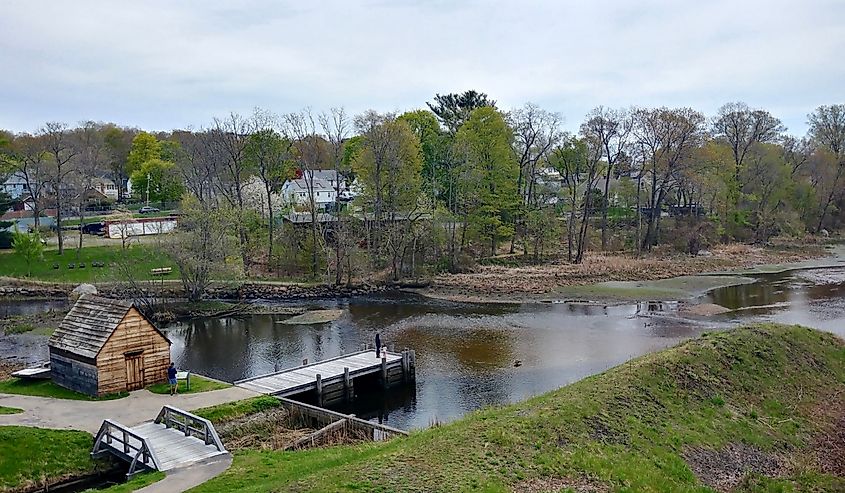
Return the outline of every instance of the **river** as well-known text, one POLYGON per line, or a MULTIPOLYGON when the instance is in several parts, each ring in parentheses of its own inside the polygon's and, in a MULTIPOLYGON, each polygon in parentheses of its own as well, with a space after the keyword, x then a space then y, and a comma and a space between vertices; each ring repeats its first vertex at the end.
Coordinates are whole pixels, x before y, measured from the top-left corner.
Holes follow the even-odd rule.
POLYGON ((404 429, 428 427, 433 423, 450 421, 480 407, 517 401, 559 387, 649 352, 670 346, 705 331, 724 329, 748 322, 767 321, 798 323, 845 335, 845 267, 803 270, 758 276, 757 283, 718 289, 706 295, 706 300, 739 310, 723 315, 699 320, 680 317, 675 304, 636 304, 609 306, 569 304, 466 304, 438 301, 412 295, 396 295, 310 303, 313 308, 346 308, 346 314, 336 322, 319 325, 287 325, 275 323, 286 318, 280 315, 257 315, 244 318, 201 319, 173 325, 165 329, 173 344, 172 353, 177 366, 229 381, 267 373, 300 364, 303 358, 316 361, 359 349, 362 342, 372 342, 377 331, 385 342, 417 350, 417 382, 410 388, 370 392, 343 410, 404 429))
MULTIPOLYGON (((646 353, 668 347, 706 331, 727 329, 744 323, 766 321, 806 325, 845 336, 845 266, 759 275, 755 283, 717 289, 705 295, 701 301, 716 303, 735 310, 723 315, 698 319, 679 316, 677 303, 647 303, 607 306, 576 304, 466 304, 434 300, 414 295, 398 295, 309 302, 311 308, 346 308, 344 316, 335 322, 316 325, 288 325, 275 323, 287 317, 280 315, 257 315, 240 318, 197 319, 163 328, 173 343, 172 354, 177 366, 229 382, 301 364, 303 357, 313 361, 360 349, 360 344, 373 341, 377 331, 385 342, 417 350, 417 380, 415 385, 393 390, 364 392, 346 411, 404 429, 421 428, 452 420, 484 406, 513 402, 554 389, 646 353)), ((23 334, 0 338, 0 356, 17 358, 24 362, 43 361, 48 356, 43 336, 23 334)), ((66 307, 64 301, 0 301, 0 315, 26 314, 66 307)))

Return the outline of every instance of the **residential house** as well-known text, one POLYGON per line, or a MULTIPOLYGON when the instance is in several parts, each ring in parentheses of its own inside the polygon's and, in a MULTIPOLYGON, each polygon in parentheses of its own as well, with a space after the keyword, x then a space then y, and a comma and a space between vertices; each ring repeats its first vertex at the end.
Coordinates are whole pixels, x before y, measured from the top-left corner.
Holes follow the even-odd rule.
POLYGON ((29 189, 27 181, 24 174, 20 171, 16 171, 7 177, 7 179, 3 182, 1 190, 9 195, 11 199, 15 200, 29 194, 29 189))
POLYGON ((105 177, 97 177, 92 180, 91 185, 91 190, 97 192, 108 200, 114 201, 118 199, 118 188, 114 181, 105 177))

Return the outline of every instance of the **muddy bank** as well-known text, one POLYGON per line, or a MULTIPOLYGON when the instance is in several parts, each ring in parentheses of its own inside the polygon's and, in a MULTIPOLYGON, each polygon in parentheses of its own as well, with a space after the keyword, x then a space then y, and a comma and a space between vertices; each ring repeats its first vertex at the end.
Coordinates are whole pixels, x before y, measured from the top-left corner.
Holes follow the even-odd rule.
POLYGON ((841 247, 825 247, 821 245, 808 245, 768 248, 743 245, 724 245, 698 256, 681 255, 673 252, 657 250, 647 257, 587 253, 583 264, 553 263, 544 265, 519 267, 481 266, 477 272, 464 274, 445 274, 436 276, 429 287, 414 292, 434 298, 468 302, 524 302, 597 301, 607 303, 646 300, 676 300, 694 297, 714 288, 753 282, 745 273, 774 272, 810 266, 837 265, 844 256, 841 247))

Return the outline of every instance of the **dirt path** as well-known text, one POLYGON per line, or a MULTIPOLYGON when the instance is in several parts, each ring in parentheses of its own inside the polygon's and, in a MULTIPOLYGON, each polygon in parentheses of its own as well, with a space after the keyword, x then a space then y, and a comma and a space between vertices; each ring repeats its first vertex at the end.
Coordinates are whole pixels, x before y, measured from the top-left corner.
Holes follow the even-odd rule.
POLYGON ((104 419, 111 419, 125 425, 132 426, 154 419, 163 405, 168 404, 187 411, 215 405, 254 397, 259 394, 234 386, 229 388, 206 392, 173 396, 152 393, 146 390, 135 391, 125 398, 105 401, 81 401, 8 394, 0 394, 0 406, 24 409, 24 413, 9 415, 0 415, 0 425, 16 425, 58 429, 70 429, 83 430, 93 434, 97 432, 104 419))

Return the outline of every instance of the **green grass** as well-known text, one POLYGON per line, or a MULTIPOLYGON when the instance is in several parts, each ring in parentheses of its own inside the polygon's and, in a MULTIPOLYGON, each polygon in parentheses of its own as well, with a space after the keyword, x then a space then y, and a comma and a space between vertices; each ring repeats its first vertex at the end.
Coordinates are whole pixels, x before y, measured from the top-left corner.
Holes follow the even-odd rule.
POLYGON ((165 477, 165 473, 158 471, 154 471, 152 472, 147 472, 136 475, 126 482, 114 485, 108 488, 102 489, 89 489, 84 491, 83 493, 130 493, 161 480, 165 477))
POLYGON ((87 282, 103 282, 119 280, 123 278, 117 265, 118 261, 129 266, 129 270, 136 279, 179 279, 178 270, 175 264, 161 254, 144 245, 133 245, 124 250, 120 245, 110 246, 83 247, 78 258, 76 249, 70 248, 66 249, 64 255, 59 256, 57 250, 45 250, 43 260, 32 263, 32 276, 27 276, 27 267, 25 262, 12 251, 0 252, 0 273, 5 276, 20 278, 28 278, 43 281, 76 283, 87 282), (166 276, 150 276, 150 269, 169 266, 174 270, 166 276), (95 268, 90 265, 95 262, 104 262, 105 266, 95 268), (75 269, 69 269, 67 264, 75 264, 75 269), (85 264, 85 268, 79 268, 78 264, 85 264), (58 269, 53 268, 54 263, 59 265, 58 269))
POLYGON ((10 407, 0 406, 0 415, 18 414, 23 412, 23 410, 18 408, 14 408, 10 407))
MULTIPOLYGON (((191 389, 186 389, 186 381, 182 380, 178 380, 178 393, 187 394, 199 393, 208 391, 224 389, 232 386, 229 384, 206 378, 199 375, 192 374, 190 378, 191 389)), ((166 382, 155 384, 147 387, 148 391, 158 394, 170 394, 170 385, 166 382)))
MULTIPOLYGON (((191 492, 329 491, 528 491, 529 482, 558 481, 585 482, 599 491, 634 492, 713 492, 698 481, 685 457, 695 446, 719 451, 729 444, 743 443, 771 456, 780 456, 789 465, 777 479, 750 474, 736 491, 845 491, 845 479, 820 472, 815 459, 831 452, 811 449, 821 435, 835 429, 836 420, 845 416, 841 396, 845 389, 845 343, 834 335, 795 326, 766 325, 710 334, 658 353, 647 355, 558 390, 512 405, 481 410, 456 422, 381 444, 373 443, 297 452, 237 451, 232 468, 191 492)), ((558 490, 548 486, 539 490, 558 490)))
POLYGON ((111 394, 99 397, 93 397, 61 387, 48 379, 40 380, 34 380, 12 378, 6 380, 0 381, 0 393, 24 395, 74 400, 111 400, 126 397, 128 393, 111 394))
POLYGON ((0 491, 20 491, 36 485, 51 484, 81 474, 93 472, 96 464, 91 458, 92 436, 87 432, 64 430, 51 430, 28 427, 10 426, 0 426, 0 491))
POLYGON ((254 398, 198 409, 194 413, 215 423, 220 423, 232 420, 247 415, 282 406, 278 399, 268 396, 260 396, 254 398))

